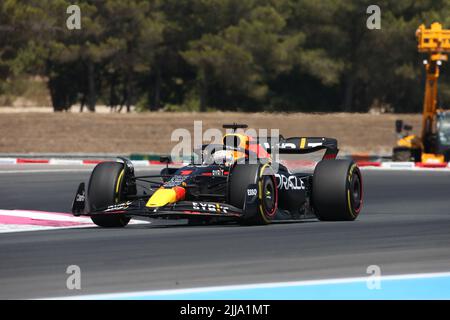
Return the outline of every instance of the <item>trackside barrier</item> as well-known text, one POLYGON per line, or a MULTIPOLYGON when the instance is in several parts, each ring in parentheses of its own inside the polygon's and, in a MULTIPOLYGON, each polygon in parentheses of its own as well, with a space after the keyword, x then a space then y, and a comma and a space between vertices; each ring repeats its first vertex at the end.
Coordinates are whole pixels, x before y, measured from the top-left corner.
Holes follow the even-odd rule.
POLYGON ((386 168, 413 168, 415 167, 415 163, 413 162, 382 162, 381 165, 381 167, 386 168))
POLYGON ((62 165, 81 165, 83 164, 83 160, 79 159, 49 159, 49 164, 62 165))
POLYGON ((21 158, 17 158, 16 161, 17 164, 48 164, 50 160, 48 159, 39 159, 21 158))
MULTIPOLYGON (((34 158, 0 158, 0 165, 5 164, 38 164, 61 165, 95 165, 102 162, 109 161, 114 161, 111 159, 68 159, 52 158, 48 159, 34 158)), ((166 164, 158 161, 150 160, 130 160, 136 166, 143 166, 162 165, 166 164)), ((173 162, 169 165, 182 165, 182 162, 173 162)))
POLYGON ((431 170, 435 169, 438 170, 450 170, 450 163, 425 163, 403 162, 375 162, 357 161, 358 167, 379 168, 405 170, 431 170))
MULTIPOLYGON (((48 159, 40 158, 24 158, 0 157, 0 165, 31 164, 67 165, 94 165, 106 161, 113 161, 113 159, 75 159, 53 158, 48 159)), ((450 163, 422 163, 406 162, 380 161, 373 161, 353 159, 357 163, 359 167, 365 167, 406 170, 434 169, 438 170, 441 169, 446 170, 450 169, 450 163)), ((130 160, 135 166, 140 167, 145 166, 164 165, 166 164, 156 160, 130 160)), ((287 166, 291 165, 303 167, 313 167, 316 165, 310 161, 295 161, 285 161, 287 166)), ((179 166, 188 164, 188 161, 177 161, 169 163, 171 165, 179 166)), ((350 157, 345 157, 352 159, 351 155, 350 157)))
POLYGON ((381 162, 362 161, 356 161, 357 165, 360 167, 381 167, 381 162))
POLYGON ((450 166, 450 164, 448 163, 416 163, 416 167, 429 168, 446 168, 450 166))
POLYGON ((17 159, 15 158, 0 158, 0 164, 15 164, 17 163, 17 159))

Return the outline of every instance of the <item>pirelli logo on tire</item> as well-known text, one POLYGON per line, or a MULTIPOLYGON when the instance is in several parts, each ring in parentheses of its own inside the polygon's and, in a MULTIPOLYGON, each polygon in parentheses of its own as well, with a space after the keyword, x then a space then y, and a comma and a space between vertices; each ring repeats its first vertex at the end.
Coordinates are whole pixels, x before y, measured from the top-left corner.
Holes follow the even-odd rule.
POLYGON ((356 167, 356 164, 352 164, 352 165, 349 170, 348 175, 348 182, 350 183, 352 178, 353 172, 356 167))

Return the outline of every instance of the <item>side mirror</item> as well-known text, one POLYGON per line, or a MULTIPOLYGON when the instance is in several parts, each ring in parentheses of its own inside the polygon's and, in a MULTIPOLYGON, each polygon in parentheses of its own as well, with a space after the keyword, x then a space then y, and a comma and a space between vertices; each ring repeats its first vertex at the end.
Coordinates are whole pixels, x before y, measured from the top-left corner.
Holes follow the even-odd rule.
POLYGON ((396 133, 399 133, 397 134, 401 133, 403 126, 403 120, 396 120, 395 123, 395 127, 396 133))
POLYGON ((169 164, 171 161, 172 163, 171 158, 170 156, 169 156, 160 156, 160 162, 163 163, 169 164))
POLYGON ((410 131, 414 128, 410 125, 405 124, 404 126, 404 130, 406 131, 410 131))

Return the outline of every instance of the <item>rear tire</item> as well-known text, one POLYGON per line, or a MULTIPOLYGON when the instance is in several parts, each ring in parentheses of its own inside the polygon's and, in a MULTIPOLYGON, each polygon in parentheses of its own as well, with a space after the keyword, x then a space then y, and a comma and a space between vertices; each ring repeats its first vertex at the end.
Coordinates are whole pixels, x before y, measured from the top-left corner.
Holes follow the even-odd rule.
POLYGON ((322 160, 317 165, 314 171, 312 189, 312 202, 314 210, 319 220, 326 221, 351 221, 355 220, 361 211, 363 200, 363 194, 361 172, 354 162, 349 160, 322 160))
MULTIPOLYGON (((108 206, 113 205, 122 201, 122 189, 124 181, 123 177, 124 173, 124 164, 117 162, 101 162, 94 169, 89 180, 88 195, 89 211, 94 211, 102 209, 108 206)), ((116 215, 100 214, 91 216, 92 221, 97 225, 101 227, 124 227, 129 223, 130 218, 123 215, 116 215)))
POLYGON ((261 225, 270 224, 277 212, 278 196, 277 186, 274 173, 269 164, 237 164, 231 171, 229 183, 229 201, 232 206, 243 209, 246 197, 248 184, 257 184, 257 192, 259 199, 259 203, 256 212, 242 219, 242 224, 249 225, 261 225))

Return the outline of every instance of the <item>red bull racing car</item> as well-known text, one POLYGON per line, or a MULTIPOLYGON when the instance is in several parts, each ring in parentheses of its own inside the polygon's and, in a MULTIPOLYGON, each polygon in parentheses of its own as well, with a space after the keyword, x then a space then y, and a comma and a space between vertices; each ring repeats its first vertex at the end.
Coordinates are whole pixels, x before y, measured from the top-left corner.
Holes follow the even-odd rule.
POLYGON ((89 215, 94 223, 101 227, 125 227, 132 217, 142 217, 176 219, 187 219, 192 224, 202 224, 210 222, 238 222, 242 224, 268 224, 277 220, 298 220, 315 218, 324 221, 354 221, 361 211, 363 200, 362 180, 360 170, 352 160, 336 160, 338 151, 336 139, 321 137, 300 137, 269 139, 263 142, 259 139, 235 131, 247 125, 223 125, 233 131, 223 136, 223 144, 204 145, 193 153, 197 155, 189 164, 180 168, 172 168, 168 166, 169 158, 161 159, 168 164, 158 175, 136 176, 131 160, 122 158, 114 162, 102 162, 95 167, 90 177, 86 192, 84 182, 79 185, 72 207, 73 215, 89 215), (275 152, 282 154, 305 154, 324 150, 323 159, 317 163, 313 172, 299 172, 293 173, 284 165, 273 160, 275 152), (144 189, 139 193, 137 185, 144 189))

